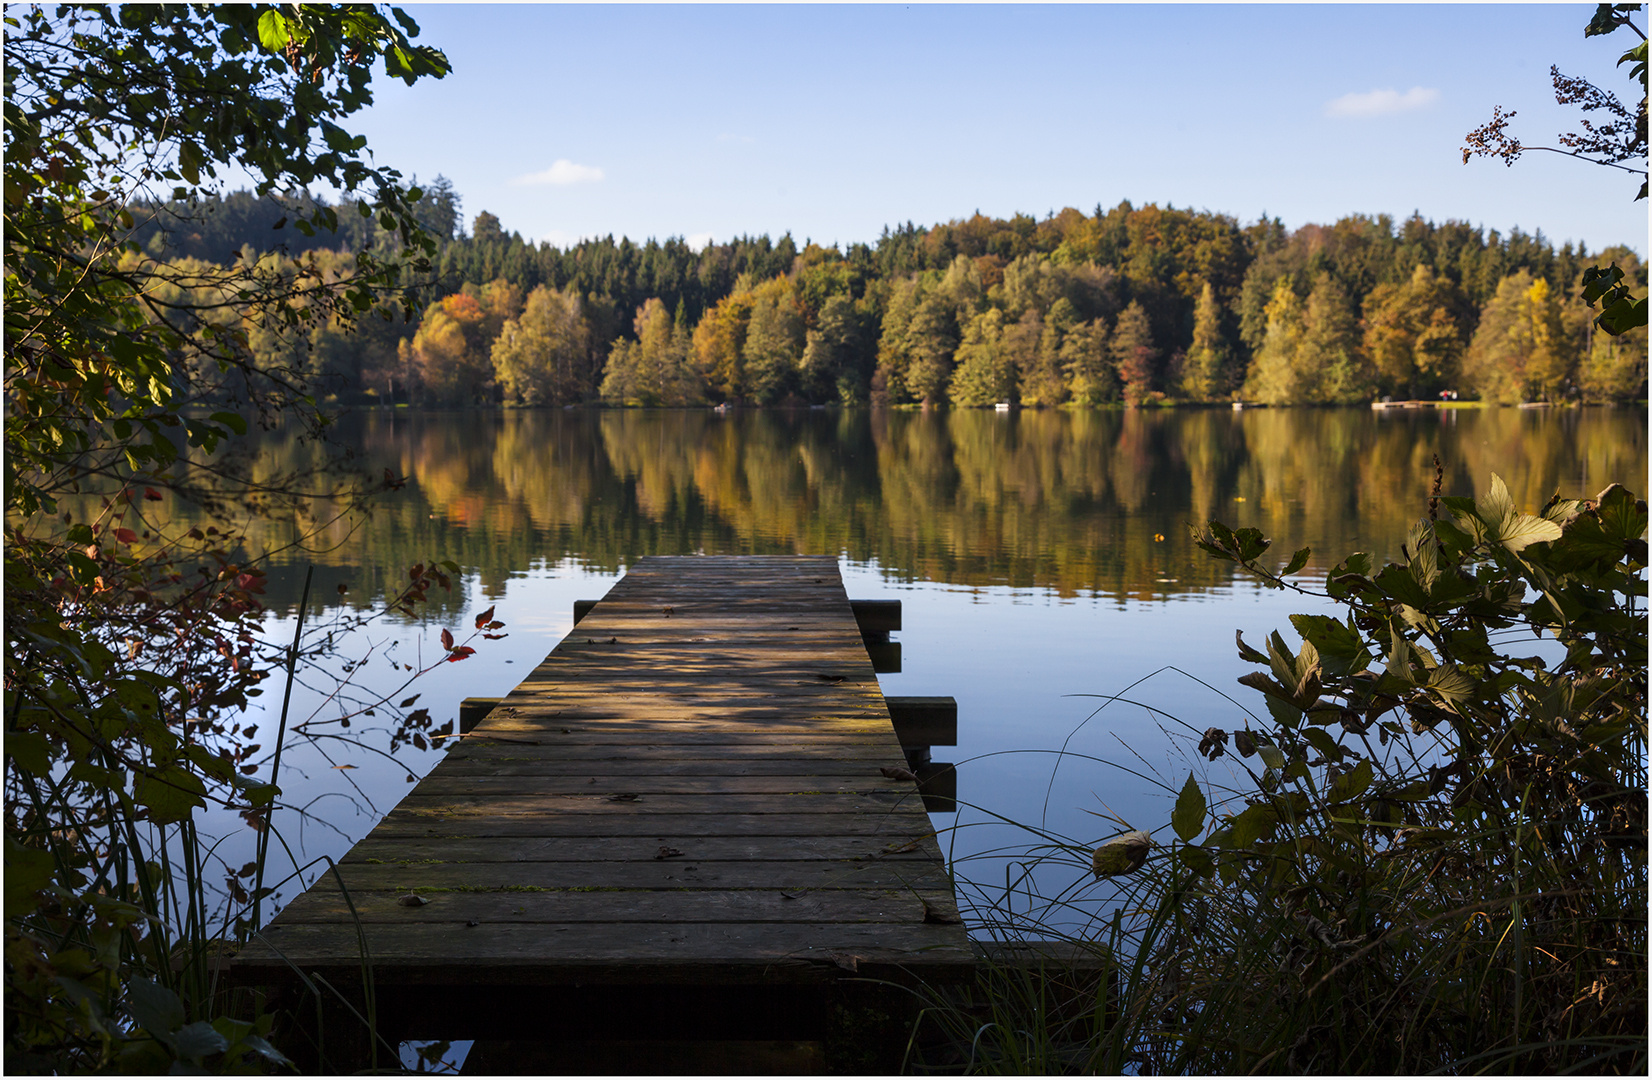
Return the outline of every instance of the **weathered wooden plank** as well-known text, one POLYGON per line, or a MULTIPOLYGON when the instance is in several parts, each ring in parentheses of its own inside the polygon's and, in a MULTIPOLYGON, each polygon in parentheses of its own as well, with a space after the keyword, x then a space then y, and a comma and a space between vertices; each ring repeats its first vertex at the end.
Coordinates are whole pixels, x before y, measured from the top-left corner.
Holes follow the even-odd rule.
POLYGON ((782 845, 765 836, 681 835, 663 832, 653 837, 545 837, 532 839, 491 837, 465 839, 446 836, 416 839, 371 835, 353 847, 340 864, 427 865, 433 862, 503 863, 623 861, 762 860, 858 860, 882 858, 910 861, 939 861, 941 855, 932 836, 906 842, 873 836, 803 836, 787 838, 782 845))
MULTIPOLYGON (((740 770, 739 774, 788 772, 824 775, 874 775, 893 752, 887 740, 869 741, 843 747, 841 758, 827 759, 786 739, 761 745, 721 740, 643 744, 619 739, 577 741, 559 734, 534 742, 509 742, 501 739, 457 740, 442 762, 446 772, 464 771, 472 767, 503 768, 510 765, 574 772, 601 767, 619 772, 663 770, 667 772, 685 770, 703 775, 716 775, 724 768, 740 770)), ((579 732, 593 736, 601 732, 579 732)))
POLYGON ((640 795, 628 800, 626 791, 576 795, 425 796, 416 789, 395 809, 426 818, 460 818, 467 815, 554 814, 627 818, 675 814, 831 814, 849 818, 860 816, 887 821, 890 831, 927 830, 927 824, 917 806, 917 790, 883 795, 813 791, 763 795, 741 794, 702 795, 684 794, 640 795), (903 812, 911 815, 904 821, 896 817, 903 812))
POLYGON ((656 814, 644 816, 551 815, 540 812, 500 814, 481 809, 462 815, 415 813, 396 807, 373 829, 372 837, 443 837, 457 841, 485 837, 522 837, 597 836, 702 837, 709 836, 748 837, 872 836, 884 839, 911 839, 915 830, 929 827, 927 817, 920 822, 914 813, 906 816, 760 813, 756 814, 656 814))
POLYGON ((625 775, 595 776, 580 772, 550 773, 542 769, 522 774, 502 774, 490 770, 432 773, 419 786, 420 794, 436 797, 452 795, 588 795, 596 791, 634 793, 645 799, 665 795, 698 794, 795 794, 800 792, 900 796, 914 791, 914 781, 886 778, 875 768, 862 768, 857 775, 731 775, 719 766, 709 776, 704 772, 642 772, 625 775))
MULTIPOLYGON (((526 968, 541 972, 563 968, 571 976, 589 979, 599 975, 584 965, 599 965, 617 982, 652 972, 662 982, 674 976, 688 981, 716 966, 755 974, 776 962, 789 961, 846 970, 848 965, 898 964, 920 968, 946 964, 972 971, 973 955, 957 926, 925 923, 618 923, 577 925, 559 933, 540 924, 501 923, 433 930, 431 924, 366 924, 362 927, 377 978, 395 977, 401 969, 424 975, 457 976, 509 982, 511 972, 526 968)), ((264 934, 270 945, 305 970, 333 966, 350 970, 360 968, 357 929, 350 924, 283 925, 264 934)), ((267 958, 251 956, 248 951, 238 957, 238 964, 285 968, 285 962, 272 954, 267 958)))
MULTIPOLYGON (((783 889, 907 887, 937 889, 949 884, 943 869, 933 861, 903 859, 715 861, 692 859, 653 860, 650 856, 660 845, 650 839, 636 838, 631 841, 642 858, 628 861, 624 850, 615 853, 621 857, 599 862, 428 862, 407 866, 350 862, 339 864, 338 873, 347 889, 448 892, 461 900, 467 893, 495 890, 523 891, 665 889, 729 889, 772 888, 783 889)), ((325 887, 333 880, 330 872, 320 883, 325 887)), ((615 910, 616 919, 623 919, 623 911, 615 910)))
POLYGON ((639 890, 623 892, 490 892, 465 894, 461 914, 448 894, 426 894, 431 903, 417 906, 402 904, 403 893, 392 891, 352 891, 348 904, 338 891, 315 887, 287 907, 292 916, 308 924, 366 922, 392 923, 400 925, 446 924, 473 919, 483 923, 614 923, 617 912, 627 923, 858 922, 921 923, 927 918, 956 918, 956 905, 950 889, 912 891, 903 889, 818 889, 792 893, 781 890, 639 890))

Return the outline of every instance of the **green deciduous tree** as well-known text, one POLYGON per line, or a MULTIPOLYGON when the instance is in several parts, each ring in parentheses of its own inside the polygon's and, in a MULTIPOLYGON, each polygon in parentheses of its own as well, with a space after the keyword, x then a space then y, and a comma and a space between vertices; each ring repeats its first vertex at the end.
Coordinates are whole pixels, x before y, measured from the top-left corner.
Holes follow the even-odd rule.
POLYGON ((875 359, 870 332, 871 321, 864 305, 842 292, 829 297, 819 310, 816 326, 809 330, 800 364, 800 375, 803 395, 810 401, 821 402, 835 399, 846 405, 864 404, 875 359))
POLYGON ((796 390, 805 340, 804 318, 790 279, 778 276, 754 290, 752 306, 742 351, 747 392, 758 404, 773 404, 796 390))
POLYGON ((616 339, 610 350, 599 392, 604 402, 616 405, 639 406, 681 406, 704 401, 703 383, 689 361, 690 338, 688 333, 678 327, 672 315, 658 298, 651 298, 637 311, 633 326, 636 340, 616 339))
POLYGON ((1334 404, 1348 404, 1368 399, 1372 382, 1363 354, 1360 329, 1345 291, 1333 277, 1322 273, 1316 280, 1304 311, 1303 332, 1295 365, 1302 374, 1306 389, 1298 401, 1334 404))
POLYGON ((554 290, 541 285, 529 295, 520 318, 506 321, 492 347, 491 360, 500 386, 508 398, 529 405, 571 404, 582 400, 592 392, 591 336, 581 297, 573 290, 554 290))
POLYGON ((1110 336, 1105 322, 1098 318, 1074 327, 1065 335, 1059 354, 1070 400, 1076 405, 1090 407, 1120 401, 1121 389, 1112 356, 1110 336))
POLYGON ((905 350, 910 359, 906 375, 906 387, 911 398, 926 405, 943 403, 952 371, 954 357, 959 341, 957 309, 951 297, 937 289, 923 295, 914 308, 905 336, 905 350))
POLYGON ((1015 400, 1016 370, 1004 341, 1005 328, 1002 312, 995 308, 990 308, 971 319, 956 354, 956 366, 953 372, 949 393, 950 403, 963 407, 983 407, 1015 400))

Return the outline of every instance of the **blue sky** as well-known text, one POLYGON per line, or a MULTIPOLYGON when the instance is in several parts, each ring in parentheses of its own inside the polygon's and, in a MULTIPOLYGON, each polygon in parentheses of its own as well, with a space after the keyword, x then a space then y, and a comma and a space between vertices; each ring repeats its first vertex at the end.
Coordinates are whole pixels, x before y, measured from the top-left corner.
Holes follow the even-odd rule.
POLYGON ((565 245, 585 236, 727 238, 764 232, 827 243, 874 242, 885 224, 931 224, 980 212, 996 216, 1152 202, 1229 213, 1248 223, 1266 212, 1293 228, 1354 213, 1409 215, 1542 232, 1551 239, 1647 249, 1647 202, 1631 202, 1638 180, 1553 154, 1529 152, 1510 169, 1491 159, 1461 164, 1462 139, 1500 104, 1519 113, 1511 129, 1529 145, 1551 145, 1579 114, 1553 103, 1550 64, 1630 98, 1632 82, 1613 63, 1631 43, 1629 31, 1586 41, 1581 34, 1594 5, 731 5, 416 5, 406 6, 423 28, 419 41, 445 50, 454 73, 410 88, 381 77, 375 106, 348 126, 367 137, 379 161, 425 178, 444 173, 461 194, 466 221, 485 208, 526 237, 565 245))

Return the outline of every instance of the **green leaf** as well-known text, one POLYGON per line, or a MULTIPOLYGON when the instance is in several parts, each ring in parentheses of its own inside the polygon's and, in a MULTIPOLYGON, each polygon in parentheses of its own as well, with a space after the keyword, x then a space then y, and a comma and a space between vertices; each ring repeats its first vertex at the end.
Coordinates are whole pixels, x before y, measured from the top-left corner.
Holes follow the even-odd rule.
POLYGON ((1190 842, 1202 832, 1207 806, 1206 800, 1191 771, 1176 802, 1171 818, 1172 828, 1184 842, 1190 842))
POLYGON ((1362 760, 1351 770, 1337 777, 1331 786, 1328 796, 1328 802, 1335 804, 1349 801, 1361 795, 1370 786, 1373 776, 1373 769, 1370 760, 1362 760))
POLYGON ((150 808, 150 822, 157 824, 172 823, 188 819, 195 808, 204 806, 205 785, 200 778, 178 766, 174 765, 156 773, 140 772, 135 779, 133 796, 137 804, 150 808))
POLYGON ((1241 559, 1247 562, 1253 561, 1261 556, 1271 544, 1271 540, 1263 536, 1260 530, 1248 527, 1238 530, 1234 535, 1238 554, 1241 559))
POLYGON ((242 1037, 241 1042, 267 1060, 278 1065, 291 1065, 290 1061, 261 1036, 250 1034, 242 1037))
POLYGON ((1306 565, 1311 555, 1311 548, 1304 547, 1295 552, 1288 564, 1280 572, 1280 577, 1288 577, 1297 573, 1306 565))
POLYGON ((282 793, 278 785, 264 783, 248 787, 244 794, 250 806, 259 807, 272 805, 276 797, 282 793))
POLYGON ((1411 552, 1408 567, 1415 581, 1426 591, 1430 590, 1439 575, 1437 547, 1433 529, 1430 523, 1425 519, 1414 524, 1408 535, 1407 548, 1411 552))
POLYGON ((200 170, 202 163, 202 157, 200 149, 193 141, 186 140, 179 145, 178 160, 178 169, 182 176, 192 185, 200 185, 200 170))
POLYGON ((260 43, 271 53, 283 54, 291 40, 290 28, 286 16, 277 9, 273 8, 264 12, 258 20, 257 31, 260 43))
POLYGON ((50 768, 51 755, 49 741, 38 732, 18 731, 7 735, 4 741, 5 752, 20 769, 37 777, 44 777, 50 768))
POLYGON ((1562 528, 1554 522, 1532 515, 1520 514, 1507 521, 1494 539, 1510 552, 1517 554, 1533 543, 1553 541, 1562 535, 1562 528))
POLYGON ((1178 853, 1179 859, 1188 869, 1202 877, 1208 878, 1212 876, 1215 870, 1215 863, 1209 852, 1198 846, 1189 845, 1180 849, 1178 853))
POLYGON ((1346 752, 1327 731, 1321 728, 1309 726, 1303 730, 1303 738, 1330 761, 1341 762, 1346 752))
POLYGON ((219 424, 233 431, 239 436, 247 435, 248 427, 246 420, 238 414, 225 411, 219 411, 211 414, 209 418, 212 422, 219 424))
POLYGON ((1471 700, 1477 685, 1475 680, 1451 663, 1444 663, 1431 670, 1425 686, 1439 696, 1454 703, 1471 700))
POLYGON ((1476 515, 1487 527, 1489 532, 1495 533, 1499 531, 1503 522, 1514 516, 1515 510, 1510 493, 1501 477, 1494 473, 1491 479, 1490 488, 1486 495, 1477 502, 1475 510, 1476 515))
POLYGON ((1255 663, 1268 663, 1268 657, 1263 653, 1247 645, 1242 639, 1242 631, 1236 630, 1235 634, 1238 651, 1241 659, 1255 663))
POLYGON ((1637 499, 1621 485, 1614 483, 1597 495, 1597 512, 1602 530, 1611 540, 1626 541, 1645 538, 1648 527, 1648 509, 1646 503, 1637 499))
POLYGON ((5 841, 4 880, 4 899, 8 916, 13 917, 33 911, 37 906, 33 895, 50 886, 54 872, 54 860, 49 851, 26 847, 8 834, 5 841))
POLYGON ((1290 616, 1293 626, 1306 642, 1310 642, 1317 650, 1325 673, 1332 678, 1339 678, 1362 671, 1371 663, 1372 657, 1350 619, 1346 624, 1330 616, 1297 614, 1290 616))
POLYGON ((1260 744, 1257 748, 1260 757, 1267 768, 1276 771, 1283 769, 1286 761, 1284 754, 1279 748, 1270 744, 1260 744))
POLYGON ((150 1035, 170 1044, 173 1035, 184 1023, 186 1016, 182 1003, 174 992, 146 978, 134 978, 127 985, 127 1004, 134 1018, 150 1035))
POLYGON ((1258 804, 1249 807, 1235 818, 1230 827, 1232 846, 1236 848, 1247 848, 1253 844, 1278 822, 1278 814, 1274 808, 1265 804, 1258 804))
POLYGON ((207 1021, 198 1021, 182 1027, 174 1037, 174 1049, 179 1056, 198 1062, 206 1056, 226 1051, 229 1046, 228 1040, 207 1021))
POLYGON ((1283 727, 1293 730, 1301 723, 1303 712, 1285 698, 1270 694, 1264 698, 1264 703, 1272 717, 1283 727))

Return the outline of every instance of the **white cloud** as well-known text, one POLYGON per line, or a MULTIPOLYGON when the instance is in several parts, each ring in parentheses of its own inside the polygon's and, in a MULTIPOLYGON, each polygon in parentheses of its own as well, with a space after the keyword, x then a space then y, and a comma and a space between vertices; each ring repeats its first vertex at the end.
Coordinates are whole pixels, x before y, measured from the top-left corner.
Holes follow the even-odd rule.
POLYGON ((596 167, 578 164, 565 159, 559 159, 547 170, 514 178, 509 183, 515 186, 538 185, 547 184, 561 186, 597 182, 604 178, 603 170, 596 167))
POLYGON ((1396 114, 1424 108, 1438 99, 1439 91, 1432 88, 1414 87, 1403 93, 1390 89, 1381 89, 1360 93, 1351 93, 1328 102, 1324 108, 1325 115, 1333 117, 1371 117, 1396 114))
POLYGON ((713 242, 713 236, 710 232, 691 234, 685 238, 685 242, 690 249, 696 251, 703 251, 706 246, 713 242))

